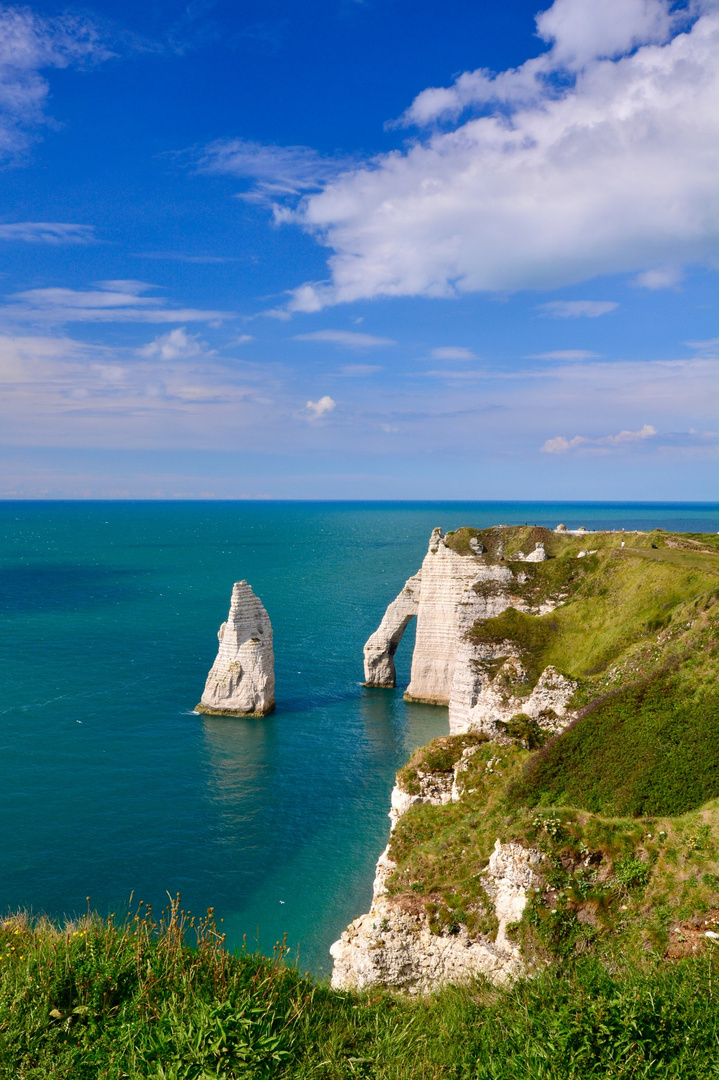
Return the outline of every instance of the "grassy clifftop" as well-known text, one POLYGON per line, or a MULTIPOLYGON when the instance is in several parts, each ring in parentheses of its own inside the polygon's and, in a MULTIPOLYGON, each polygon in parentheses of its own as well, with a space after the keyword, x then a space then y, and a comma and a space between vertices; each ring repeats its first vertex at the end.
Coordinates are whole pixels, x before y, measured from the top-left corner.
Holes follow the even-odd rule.
POLYGON ((481 983, 465 988, 448 988, 430 998, 409 1001, 384 992, 336 993, 301 976, 277 956, 274 961, 251 955, 229 956, 209 921, 191 947, 183 936, 182 918, 171 917, 158 927, 146 918, 121 925, 91 917, 61 928, 17 916, 0 922, 0 1076, 5 1080, 379 1080, 582 1080, 589 1076, 620 1080, 704 1080, 715 1075, 719 1017, 715 1000, 719 955, 690 956, 669 965, 660 963, 610 970, 586 956, 560 975, 548 969, 503 991, 481 983))
MULTIPOLYGON (((482 888, 482 873, 497 838, 537 848, 545 855, 545 886, 528 905, 516 935, 530 958, 564 960, 587 953, 664 957, 690 940, 692 950, 702 950, 719 910, 719 537, 698 535, 600 533, 577 537, 527 529, 462 530, 448 537, 459 553, 470 553, 469 541, 476 538, 485 549, 485 560, 505 560, 523 579, 515 589, 520 599, 536 608, 550 597, 560 605, 544 616, 510 609, 470 630, 472 641, 493 646, 493 658, 483 670, 489 679, 505 680, 500 654, 519 655, 522 667, 506 694, 528 695, 547 664, 577 681, 573 705, 577 717, 567 729, 537 749, 517 718, 513 739, 481 743, 461 777, 462 801, 446 806, 421 805, 404 814, 392 836, 390 854, 399 866, 388 886, 399 902, 421 902, 435 932, 489 932, 492 912, 482 888), (519 551, 528 554, 541 540, 549 560, 532 564, 511 558, 519 551), (597 550, 579 559, 579 550, 597 550)), ((466 746, 467 735, 445 738, 419 752, 398 780, 406 785, 417 770, 430 771, 440 762, 449 771, 466 746)))

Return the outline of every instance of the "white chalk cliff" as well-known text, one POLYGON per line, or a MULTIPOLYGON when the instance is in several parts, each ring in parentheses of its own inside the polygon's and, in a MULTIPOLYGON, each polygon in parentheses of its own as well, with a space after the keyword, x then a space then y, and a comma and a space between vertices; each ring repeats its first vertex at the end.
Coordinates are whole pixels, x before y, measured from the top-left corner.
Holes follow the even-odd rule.
MULTIPOLYGON (((536 543, 532 552, 511 554, 505 563, 501 528, 491 558, 477 537, 470 538, 460 553, 447 544, 439 528, 434 530, 420 571, 410 578, 365 646, 365 683, 369 686, 395 686, 394 655, 410 618, 418 618, 407 699, 449 705, 450 734, 479 733, 507 742, 505 727, 519 712, 550 734, 562 730, 574 717, 568 706, 577 683, 548 666, 530 691, 517 647, 509 641, 480 642, 467 634, 476 623, 496 617, 510 607, 541 618, 555 609, 563 597, 553 596, 533 605, 521 593, 530 572, 522 564, 546 562, 544 543, 536 543)), ((432 932, 420 897, 388 895, 387 882, 395 869, 388 846, 378 860, 371 911, 354 920, 330 950, 334 962, 332 984, 337 989, 361 989, 373 985, 394 987, 412 993, 425 993, 444 983, 464 981, 481 973, 499 984, 525 970, 519 948, 506 936, 507 925, 520 919, 530 890, 541 880, 541 853, 498 840, 481 879, 499 925, 496 936, 476 935, 472 939, 463 925, 453 934, 432 932)), ((404 812, 421 802, 441 805, 461 799, 463 776, 477 747, 466 749, 451 773, 417 773, 418 789, 411 793, 396 784, 392 793, 390 817, 393 829, 404 812)))
MULTIPOLYGON (((444 984, 465 982, 481 974, 496 983, 503 983, 521 974, 526 969, 519 947, 507 937, 507 927, 521 919, 529 892, 541 884, 543 855, 535 849, 526 849, 515 843, 502 844, 498 839, 481 879, 497 920, 497 930, 494 936, 479 934, 471 937, 463 925, 453 934, 432 932, 420 899, 406 895, 388 896, 387 881, 396 867, 387 848, 378 859, 370 912, 355 919, 330 949, 333 960, 332 987, 338 990, 360 990, 377 985, 400 989, 412 994, 427 993, 444 984)), ((461 787, 456 782, 476 748, 469 748, 454 768, 452 782, 446 774, 423 774, 420 778, 421 794, 410 796, 397 784, 392 794, 391 827, 410 806, 425 802, 440 805, 461 799, 461 787)))
POLYGON ((270 619, 262 603, 245 580, 234 583, 228 619, 220 627, 218 632, 219 648, 215 661, 208 675, 200 703, 197 707, 198 712, 225 715, 265 716, 275 708, 274 693, 275 689, 273 635, 270 619))
POLYGON ((364 652, 366 686, 395 686, 394 654, 408 623, 413 616, 418 617, 410 683, 406 693, 407 699, 445 705, 449 703, 459 639, 478 618, 488 618, 501 613, 510 603, 506 590, 513 577, 510 567, 484 564, 480 554, 460 555, 445 545, 441 530, 435 529, 431 535, 428 552, 418 573, 409 579, 396 599, 390 604, 380 625, 367 641, 364 652), (472 588, 476 582, 495 582, 497 595, 480 595, 472 588))
MULTIPOLYGON (((389 606, 378 628, 369 638, 364 649, 365 686, 395 686, 395 668, 393 658, 406 627, 412 617, 418 618, 410 681, 405 695, 406 699, 449 706, 450 732, 482 731, 495 736, 500 734, 500 725, 522 711, 550 731, 558 730, 568 722, 567 703, 576 685, 548 668, 529 699, 506 693, 505 684, 520 683, 521 669, 510 671, 518 662, 505 642, 493 647, 475 644, 465 635, 476 622, 496 617, 510 607, 542 616, 557 607, 558 599, 544 601, 538 608, 532 608, 517 594, 517 587, 526 580, 523 569, 488 559, 478 540, 469 540, 470 553, 459 554, 447 545, 440 529, 434 529, 420 571, 408 580, 397 598, 389 606), (482 662, 503 656, 507 660, 500 680, 490 680, 482 662)), ((542 542, 528 555, 513 556, 511 562, 544 562, 547 557, 542 542)))

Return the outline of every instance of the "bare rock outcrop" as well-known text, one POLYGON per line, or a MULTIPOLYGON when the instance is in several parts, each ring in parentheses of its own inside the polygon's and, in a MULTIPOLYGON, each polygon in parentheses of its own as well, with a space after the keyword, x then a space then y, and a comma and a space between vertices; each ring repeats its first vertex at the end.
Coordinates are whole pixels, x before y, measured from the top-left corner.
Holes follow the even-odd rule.
POLYGON ((273 642, 273 633, 269 617, 262 603, 245 580, 234 583, 228 619, 221 626, 218 632, 219 648, 215 661, 209 673, 197 712, 224 715, 265 716, 275 708, 274 692, 275 688, 273 642))
POLYGON ((419 572, 408 580, 401 592, 389 606, 378 628, 367 641, 364 651, 365 684, 369 686, 395 686, 394 655, 407 625, 413 616, 417 616, 417 627, 407 699, 444 705, 448 704, 453 680, 458 642, 461 636, 479 618, 489 618, 502 612, 512 602, 508 590, 514 575, 509 567, 485 563, 481 543, 473 545, 471 554, 459 555, 445 544, 441 531, 435 528, 430 538, 429 548, 419 572), (490 585, 485 589, 475 590, 477 584, 490 585))
POLYGON ((380 625, 367 641, 364 648, 365 685, 379 687, 394 687, 396 683, 396 675, 393 657, 408 623, 418 613, 422 570, 409 578, 399 595, 388 607, 380 625))
POLYGON ((447 544, 439 528, 434 530, 420 571, 408 580, 400 594, 389 606, 378 629, 366 643, 364 652, 365 686, 395 686, 394 655, 410 618, 418 618, 410 681, 405 696, 408 700, 449 705, 450 733, 484 732, 493 737, 502 736, 502 725, 521 712, 551 734, 563 728, 573 717, 567 706, 577 684, 548 667, 529 696, 519 691, 523 675, 519 658, 506 641, 495 646, 474 644, 466 633, 478 622, 496 617, 510 607, 539 616, 554 611, 562 597, 546 598, 533 606, 522 597, 522 587, 528 575, 521 564, 547 561, 544 541, 537 542, 530 554, 515 553, 508 563, 487 557, 481 541, 474 536, 468 543, 468 551, 460 555, 447 544))
POLYGON ((507 926, 521 918, 529 890, 541 881, 542 855, 537 851, 497 841, 481 880, 494 905, 499 927, 495 939, 487 935, 470 936, 462 926, 456 934, 433 934, 419 898, 387 896, 386 881, 395 867, 385 850, 379 859, 372 905, 369 912, 354 921, 330 949, 333 960, 332 987, 339 990, 360 990, 373 986, 391 987, 413 994, 428 993, 447 983, 459 984, 481 975, 500 985, 523 973, 525 967, 519 948, 507 937, 507 926))
MULTIPOLYGON (((494 938, 485 934, 470 935, 461 924, 455 933, 433 933, 420 897, 403 895, 391 897, 386 884, 397 867, 391 856, 391 840, 377 861, 370 911, 355 920, 329 950, 333 960, 332 987, 341 990, 361 990, 375 985, 403 990, 412 994, 427 993, 446 983, 459 984, 481 974, 499 985, 523 973, 526 968, 520 950, 507 936, 507 926, 521 919, 529 891, 541 883, 543 855, 516 843, 502 844, 498 839, 480 879, 496 915, 497 931, 494 938)), ((392 831, 405 811, 421 803, 440 805, 459 801, 462 795, 460 778, 480 746, 466 747, 450 772, 416 771, 420 790, 410 795, 397 780, 392 795, 390 815, 392 831)))
POLYGON ((551 666, 544 669, 532 691, 527 695, 512 690, 522 686, 525 674, 520 659, 505 643, 494 646, 479 646, 466 639, 460 645, 449 708, 449 734, 484 733, 491 738, 504 737, 507 723, 520 714, 535 722, 539 728, 550 734, 563 730, 576 715, 568 706, 578 684, 551 666))

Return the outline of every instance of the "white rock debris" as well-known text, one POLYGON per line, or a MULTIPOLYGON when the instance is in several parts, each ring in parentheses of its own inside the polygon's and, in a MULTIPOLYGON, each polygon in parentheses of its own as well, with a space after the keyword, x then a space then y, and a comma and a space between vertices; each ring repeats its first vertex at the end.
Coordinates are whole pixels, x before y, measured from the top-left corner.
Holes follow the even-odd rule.
POLYGON ((392 831, 401 817, 411 806, 422 804, 444 805, 458 801, 461 797, 458 782, 459 775, 468 768, 471 758, 480 746, 471 746, 464 749, 461 758, 454 764, 452 772, 424 772, 417 769, 417 778, 420 791, 413 794, 408 793, 396 782, 391 794, 389 817, 392 831))
POLYGON ((273 633, 269 617, 262 603, 245 580, 234 583, 228 619, 218 630, 219 648, 215 661, 209 673, 197 712, 228 715, 265 716, 275 708, 274 692, 275 688, 273 644, 273 633))

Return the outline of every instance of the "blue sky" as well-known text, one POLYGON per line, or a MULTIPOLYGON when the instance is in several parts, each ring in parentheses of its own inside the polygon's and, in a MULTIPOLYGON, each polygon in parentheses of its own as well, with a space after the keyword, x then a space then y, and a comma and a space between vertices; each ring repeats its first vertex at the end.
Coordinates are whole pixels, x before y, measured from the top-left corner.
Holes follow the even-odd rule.
POLYGON ((719 8, 715 0, 556 0, 538 12, 535 3, 450 0, 309 0, 305 5, 106 0, 80 7, 0 5, 0 497, 123 497, 715 499, 717 495, 717 116, 719 8))

